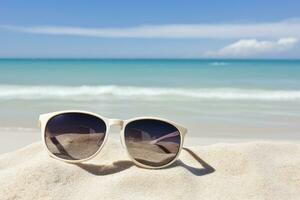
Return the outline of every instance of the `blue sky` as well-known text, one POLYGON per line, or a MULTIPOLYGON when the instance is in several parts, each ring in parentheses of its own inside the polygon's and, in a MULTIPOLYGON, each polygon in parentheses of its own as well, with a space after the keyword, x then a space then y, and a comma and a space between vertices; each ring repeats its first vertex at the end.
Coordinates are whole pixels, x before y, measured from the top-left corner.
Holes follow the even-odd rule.
POLYGON ((38 57, 113 58, 208 58, 212 57, 229 58, 300 58, 300 18, 299 14, 300 2, 296 0, 284 1, 260 1, 256 0, 248 1, 218 1, 214 0, 206 1, 179 0, 123 1, 55 1, 51 0, 37 1, 27 0, 29 1, 3 0, 0 6, 0 57, 27 57, 34 58, 38 57))

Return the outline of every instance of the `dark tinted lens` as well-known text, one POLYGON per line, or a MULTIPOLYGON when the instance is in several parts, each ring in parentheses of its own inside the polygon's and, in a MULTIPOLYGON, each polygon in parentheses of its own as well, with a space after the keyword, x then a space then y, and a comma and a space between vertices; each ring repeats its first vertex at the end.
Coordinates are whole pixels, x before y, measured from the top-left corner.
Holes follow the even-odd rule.
POLYGON ((179 132, 176 127, 168 123, 162 121, 149 119, 144 119, 133 121, 126 125, 124 133, 125 135, 125 142, 128 150, 131 156, 137 161, 145 165, 152 166, 156 167, 165 165, 172 161, 177 155, 179 151, 181 138, 179 132))
POLYGON ((92 155, 97 152, 97 151, 103 143, 106 131, 106 125, 104 121, 94 116, 88 114, 78 113, 66 113, 64 114, 60 114, 53 117, 49 120, 46 126, 45 135, 45 141, 48 148, 52 153, 58 157, 69 160, 78 160, 90 157, 92 155))

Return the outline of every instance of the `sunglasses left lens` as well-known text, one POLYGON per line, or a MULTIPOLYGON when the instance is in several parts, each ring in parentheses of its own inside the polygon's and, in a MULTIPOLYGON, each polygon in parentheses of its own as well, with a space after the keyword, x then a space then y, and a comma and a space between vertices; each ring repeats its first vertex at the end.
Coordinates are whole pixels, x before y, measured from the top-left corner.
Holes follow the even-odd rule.
POLYGON ((68 160, 79 160, 83 159, 88 158, 97 152, 101 146, 104 140, 106 132, 106 126, 105 122, 101 119, 95 116, 83 113, 65 113, 54 116, 50 119, 46 125, 45 132, 45 140, 47 147, 51 153, 60 158, 68 160))
POLYGON ((128 123, 125 128, 124 133, 126 146, 129 153, 134 160, 144 165, 154 167, 160 167, 165 165, 173 161, 176 157, 180 150, 181 138, 179 130, 174 126, 166 122, 160 120, 148 119, 140 119, 128 123))

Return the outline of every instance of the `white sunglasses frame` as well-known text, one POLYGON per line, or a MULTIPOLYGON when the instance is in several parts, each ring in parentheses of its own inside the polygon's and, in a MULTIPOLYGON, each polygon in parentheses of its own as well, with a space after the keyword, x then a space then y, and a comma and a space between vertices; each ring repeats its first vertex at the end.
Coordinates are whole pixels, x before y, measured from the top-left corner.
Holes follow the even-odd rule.
POLYGON ((128 156, 133 163, 138 166, 143 168, 152 169, 157 169, 164 168, 169 166, 177 160, 182 150, 185 136, 187 132, 187 129, 180 125, 172 121, 163 118, 146 116, 133 118, 127 120, 115 119, 110 119, 94 113, 86 111, 78 110, 63 110, 65 111, 60 111, 43 114, 40 115, 39 120, 39 125, 41 129, 41 134, 44 145, 49 155, 54 158, 61 161, 69 163, 79 163, 90 160, 99 154, 106 142, 110 131, 110 127, 113 125, 117 125, 121 126, 120 137, 121 142, 123 146, 126 150, 128 156), (46 144, 45 136, 45 132, 46 126, 49 120, 55 116, 61 114, 65 114, 67 113, 78 113, 87 114, 98 118, 104 121, 106 126, 106 132, 104 138, 104 140, 98 150, 92 155, 90 157, 78 160, 69 160, 57 157, 49 150, 46 144), (125 140, 124 134, 124 130, 127 124, 133 121, 140 120, 142 119, 150 119, 162 121, 168 123, 172 125, 179 131, 180 137, 180 145, 179 150, 176 156, 173 160, 166 164, 161 166, 151 166, 140 163, 133 158, 130 154, 126 145, 125 140))

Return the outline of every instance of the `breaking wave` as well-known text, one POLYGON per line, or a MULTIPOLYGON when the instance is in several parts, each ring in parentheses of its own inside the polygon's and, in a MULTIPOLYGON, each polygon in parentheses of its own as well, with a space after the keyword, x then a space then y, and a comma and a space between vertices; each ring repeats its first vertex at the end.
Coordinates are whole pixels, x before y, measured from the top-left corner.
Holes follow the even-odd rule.
POLYGON ((166 99, 170 98, 177 99, 182 99, 215 100, 251 100, 274 101, 291 101, 300 100, 300 90, 263 90, 249 89, 227 88, 172 88, 150 87, 120 86, 111 85, 103 86, 29 86, 7 85, 2 85, 0 88, 0 99, 27 99, 31 100, 38 99, 59 99, 82 100, 95 100, 109 98, 146 99, 144 98, 166 99))

